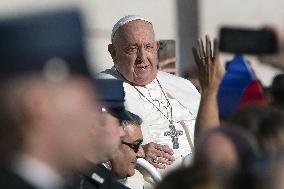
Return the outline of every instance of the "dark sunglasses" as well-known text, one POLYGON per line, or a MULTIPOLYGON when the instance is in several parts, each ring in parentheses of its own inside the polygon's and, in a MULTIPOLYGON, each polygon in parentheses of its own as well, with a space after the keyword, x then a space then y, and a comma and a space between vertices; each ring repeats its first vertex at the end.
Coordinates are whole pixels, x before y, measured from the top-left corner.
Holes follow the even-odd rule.
POLYGON ((120 143, 127 145, 128 146, 132 149, 133 149, 134 152, 137 153, 143 141, 144 140, 141 140, 137 143, 128 143, 123 141, 120 143))

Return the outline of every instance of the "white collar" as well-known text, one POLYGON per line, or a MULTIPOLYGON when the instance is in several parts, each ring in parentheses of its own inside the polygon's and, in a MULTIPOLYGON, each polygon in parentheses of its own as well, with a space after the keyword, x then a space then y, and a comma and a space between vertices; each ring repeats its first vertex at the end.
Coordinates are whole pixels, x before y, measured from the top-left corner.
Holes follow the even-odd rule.
POLYGON ((57 188, 62 187, 64 182, 62 181, 64 180, 55 170, 45 163, 39 160, 28 155, 25 155, 21 154, 16 158, 14 162, 13 169, 18 175, 30 184, 38 188, 43 189, 57 188))
POLYGON ((156 78, 148 84, 144 86, 133 85, 136 87, 140 89, 144 89, 151 90, 158 86, 157 83, 157 79, 156 78))
POLYGON ((157 86, 157 78, 154 79, 154 80, 145 86, 146 88, 151 90, 152 89, 156 86, 157 86))

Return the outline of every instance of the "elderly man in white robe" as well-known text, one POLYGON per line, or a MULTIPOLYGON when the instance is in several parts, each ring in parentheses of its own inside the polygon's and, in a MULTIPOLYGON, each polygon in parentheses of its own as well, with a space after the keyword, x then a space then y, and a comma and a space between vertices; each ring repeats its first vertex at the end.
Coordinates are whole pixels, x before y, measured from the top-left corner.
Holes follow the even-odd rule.
POLYGON ((145 159, 155 166, 159 171, 166 170, 181 164, 192 155, 194 146, 194 136, 202 131, 215 126, 218 124, 218 114, 216 106, 216 95, 219 83, 223 75, 223 71, 218 60, 217 44, 214 40, 214 51, 211 47, 211 41, 207 35, 206 40, 206 48, 203 47, 202 40, 198 40, 197 48, 194 49, 195 60, 198 66, 200 74, 200 80, 203 93, 201 96, 190 81, 158 70, 157 65, 158 63, 157 52, 159 48, 159 42, 155 41, 155 36, 152 23, 143 17, 135 15, 129 15, 120 19, 113 27, 111 38, 111 43, 108 48, 115 66, 99 74, 98 77, 103 78, 115 78, 124 80, 125 100, 125 104, 128 110, 138 115, 143 119, 142 130, 144 142, 145 159))

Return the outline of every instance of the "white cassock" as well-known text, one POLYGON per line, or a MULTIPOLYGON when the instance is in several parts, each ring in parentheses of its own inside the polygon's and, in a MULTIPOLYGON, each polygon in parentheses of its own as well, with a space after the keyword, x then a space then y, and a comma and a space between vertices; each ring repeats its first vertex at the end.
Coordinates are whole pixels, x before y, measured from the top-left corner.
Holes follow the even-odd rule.
MULTIPOLYGON (((172 169, 182 164, 184 159, 188 159, 192 155, 194 138, 194 130, 197 113, 200 101, 200 94, 190 81, 173 75, 171 74, 159 71, 155 80, 145 86, 135 86, 135 87, 128 82, 124 82, 125 98, 125 105, 127 110, 138 115, 142 118, 143 122, 142 127, 141 125, 143 136, 143 143, 146 144, 150 142, 154 142, 160 144, 165 144, 172 148, 173 148, 172 138, 169 131, 170 120, 172 119, 177 133, 179 133, 178 138, 178 142, 179 148, 173 149, 174 153, 175 161, 171 166, 167 166, 166 170, 159 170, 162 175, 172 169), (172 112, 170 109, 172 106, 172 112)), ((124 79, 114 67, 99 74, 97 78, 118 79, 124 79)))

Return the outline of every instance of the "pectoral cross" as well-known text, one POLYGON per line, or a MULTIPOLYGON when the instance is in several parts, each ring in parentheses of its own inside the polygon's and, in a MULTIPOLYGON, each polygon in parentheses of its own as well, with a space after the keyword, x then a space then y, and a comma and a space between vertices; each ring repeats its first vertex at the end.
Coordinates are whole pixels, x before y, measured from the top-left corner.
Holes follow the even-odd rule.
POLYGON ((183 131, 181 130, 176 130, 176 129, 172 121, 171 122, 169 126, 170 130, 171 131, 168 131, 164 132, 164 136, 170 136, 172 138, 173 148, 174 149, 178 149, 179 147, 178 136, 179 136, 183 135, 183 131))

